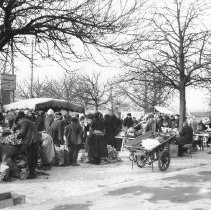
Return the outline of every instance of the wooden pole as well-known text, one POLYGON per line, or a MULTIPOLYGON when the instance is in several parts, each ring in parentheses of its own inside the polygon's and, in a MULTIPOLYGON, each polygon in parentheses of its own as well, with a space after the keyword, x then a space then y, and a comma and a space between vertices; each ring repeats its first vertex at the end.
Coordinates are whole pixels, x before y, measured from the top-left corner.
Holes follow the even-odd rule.
POLYGON ((34 42, 32 39, 32 43, 31 58, 31 82, 30 93, 32 99, 33 97, 33 83, 34 77, 33 79, 34 75, 34 42))
MULTIPOLYGON (((14 71, 14 67, 15 69, 14 64, 14 52, 13 43, 13 39, 11 39, 11 64, 12 70, 12 74, 13 76, 15 72, 14 71)), ((12 102, 14 102, 15 98, 15 90, 13 90, 12 93, 12 102)))

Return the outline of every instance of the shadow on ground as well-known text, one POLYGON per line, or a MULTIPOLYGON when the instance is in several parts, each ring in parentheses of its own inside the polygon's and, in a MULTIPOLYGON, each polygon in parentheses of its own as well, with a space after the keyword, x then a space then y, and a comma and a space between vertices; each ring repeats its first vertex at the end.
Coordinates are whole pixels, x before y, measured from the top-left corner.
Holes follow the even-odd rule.
POLYGON ((57 205, 52 209, 50 210, 90 210, 90 209, 89 207, 93 205, 88 203, 86 204, 69 204, 57 205))
POLYGON ((171 177, 161 179, 163 180, 175 180, 181 182, 193 183, 200 182, 210 182, 211 180, 211 172, 209 171, 203 171, 195 175, 191 174, 192 175, 178 175, 171 177))
POLYGON ((134 196, 138 196, 146 194, 150 194, 152 196, 146 200, 150 202, 155 203, 159 201, 169 201, 175 203, 185 203, 187 202, 199 200, 203 198, 204 199, 210 199, 211 195, 211 189, 203 193, 200 192, 200 188, 196 187, 166 187, 160 188, 141 186, 134 186, 130 187, 127 187, 112 191, 108 192, 107 196, 121 196, 127 194, 131 194, 134 196))

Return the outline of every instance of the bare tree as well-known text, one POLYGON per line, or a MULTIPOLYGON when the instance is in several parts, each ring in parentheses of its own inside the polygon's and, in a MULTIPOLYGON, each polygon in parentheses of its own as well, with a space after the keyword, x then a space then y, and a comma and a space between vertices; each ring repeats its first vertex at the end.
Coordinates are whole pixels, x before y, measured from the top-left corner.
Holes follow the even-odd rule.
POLYGON ((17 87, 16 94, 15 95, 16 99, 27 99, 32 98, 47 97, 51 97, 50 93, 49 92, 47 86, 47 80, 40 81, 40 80, 38 77, 37 80, 35 80, 32 87, 31 86, 31 83, 26 80, 18 84, 17 83, 17 87), (31 92, 31 88, 33 89, 32 90, 31 92), (32 93, 32 96, 31 94, 32 93))
POLYGON ((129 99, 135 104, 146 111, 153 107, 157 105, 162 105, 166 103, 171 93, 171 91, 167 86, 166 88, 163 84, 162 78, 158 77, 156 77, 155 73, 153 76, 149 73, 140 71, 136 69, 137 70, 131 70, 127 72, 122 75, 120 75, 116 81, 117 86, 118 94, 124 96, 129 99))
MULTIPOLYGON (((157 8, 154 17, 150 20, 151 24, 148 38, 145 43, 142 39, 143 46, 141 50, 137 49, 136 57, 132 61, 127 62, 126 66, 133 70, 158 76, 162 79, 163 85, 179 92, 180 102, 180 128, 186 116, 186 87, 191 86, 199 86, 211 81, 210 68, 211 61, 210 56, 210 39, 211 33, 200 21, 200 17, 206 14, 205 7, 205 3, 195 0, 191 1, 187 0, 174 0, 166 3, 164 7, 157 8), (143 66, 153 66, 153 68, 143 68, 143 66)), ((154 82, 153 77, 152 77, 142 81, 154 82)), ((207 8, 210 5, 206 5, 207 8)))
POLYGON ((98 111, 98 108, 103 105, 107 104, 110 100, 111 95, 110 94, 110 88, 108 84, 108 83, 103 84, 100 80, 101 73, 93 73, 91 76, 87 75, 81 75, 80 78, 77 83, 77 87, 76 90, 79 101, 83 102, 85 106, 90 105, 95 107, 95 111, 98 111))
POLYGON ((0 51, 2 55, 2 60, 6 57, 5 53, 12 53, 8 45, 12 45, 15 52, 19 52, 28 57, 26 49, 29 44, 31 44, 31 40, 34 36, 36 43, 36 50, 41 54, 43 58, 50 58, 57 61, 59 55, 61 60, 69 59, 73 54, 76 59, 89 58, 93 58, 93 47, 101 53, 101 49, 110 49, 117 52, 127 52, 131 47, 132 43, 131 38, 132 31, 136 28, 136 24, 141 17, 140 12, 143 2, 135 0, 130 1, 126 0, 107 0, 103 1, 99 0, 62 0, 38 0, 34 1, 28 0, 0 0, 0 51))
POLYGON ((72 102, 70 101, 78 102, 76 88, 76 84, 79 76, 76 74, 65 74, 63 78, 62 79, 58 79, 48 80, 46 83, 46 90, 47 90, 49 95, 54 98, 66 100, 72 102))
MULTIPOLYGON (((74 74, 65 74, 62 79, 45 80, 41 82, 38 78, 34 83, 32 90, 33 90, 33 97, 48 97, 65 100, 79 104, 85 107, 90 106, 95 107, 96 112, 100 106, 108 103, 111 99, 110 90, 108 83, 103 84, 100 80, 101 73, 94 73, 90 76, 85 74, 78 73, 74 74)), ((16 97, 19 99, 26 99, 31 98, 31 84, 26 81, 18 85, 16 97)))

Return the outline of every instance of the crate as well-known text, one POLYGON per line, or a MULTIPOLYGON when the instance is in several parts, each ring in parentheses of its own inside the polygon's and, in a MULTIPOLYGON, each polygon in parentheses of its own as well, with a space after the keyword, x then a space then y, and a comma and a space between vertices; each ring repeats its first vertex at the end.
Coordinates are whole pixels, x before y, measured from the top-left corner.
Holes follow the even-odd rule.
POLYGON ((178 145, 170 144, 170 148, 169 146, 170 152, 170 157, 172 158, 174 158, 178 157, 178 145))
POLYGON ((24 204, 25 202, 25 195, 19 195, 14 193, 8 192, 4 193, 0 193, 0 209, 5 208, 11 206, 19 205, 20 204, 24 204))

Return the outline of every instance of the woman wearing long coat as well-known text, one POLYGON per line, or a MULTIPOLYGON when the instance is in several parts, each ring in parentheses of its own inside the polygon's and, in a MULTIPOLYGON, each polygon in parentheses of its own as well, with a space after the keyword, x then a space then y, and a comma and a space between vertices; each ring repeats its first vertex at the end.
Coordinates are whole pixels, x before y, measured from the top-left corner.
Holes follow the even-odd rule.
POLYGON ((113 148, 115 144, 114 125, 114 124, 110 116, 109 115, 105 115, 104 119, 105 135, 104 137, 107 144, 107 145, 111 145, 113 148))
POLYGON ((98 112, 94 114, 94 119, 92 119, 91 124, 89 142, 88 141, 89 149, 88 154, 93 163, 98 164, 100 164, 101 160, 102 157, 106 157, 108 155, 107 146, 106 142, 104 138, 105 129, 104 125, 104 121, 99 112, 98 112))

